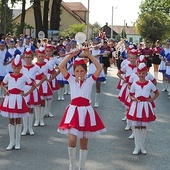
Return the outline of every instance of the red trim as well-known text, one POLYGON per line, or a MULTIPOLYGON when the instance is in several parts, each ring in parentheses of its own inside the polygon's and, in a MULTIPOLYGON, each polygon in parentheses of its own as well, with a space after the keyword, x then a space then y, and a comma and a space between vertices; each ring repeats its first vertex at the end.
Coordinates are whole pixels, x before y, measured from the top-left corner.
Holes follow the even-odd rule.
POLYGON ((34 82, 32 80, 31 83, 26 83, 26 85, 33 86, 34 84, 34 82))
POLYGON ((80 106, 78 107, 83 106, 89 106, 90 104, 88 99, 82 97, 78 97, 73 99, 72 98, 71 105, 80 106))
POLYGON ((56 70, 54 69, 52 70, 48 70, 48 73, 51 74, 56 70))
POLYGON ((130 93, 129 92, 130 96, 134 96, 136 94, 131 92, 130 93))
POLYGON ((149 81, 141 82, 137 81, 136 84, 140 86, 142 87, 140 88, 142 88, 149 83, 149 81))
POLYGON ((157 88, 154 92, 156 95, 158 92, 157 88))
POLYGON ((21 90, 16 88, 15 88, 8 91, 10 94, 19 94, 24 91, 21 90))
POLYGON ((36 66, 37 64, 40 68, 45 65, 46 65, 46 62, 40 63, 36 62, 36 66))
POLYGON ((136 98, 140 101, 144 101, 143 102, 148 100, 148 99, 151 97, 147 98, 143 96, 140 96, 136 98))
POLYGON ((64 78, 67 80, 67 78, 68 80, 70 76, 69 72, 64 78))
POLYGON ((12 73, 9 75, 16 80, 14 81, 17 81, 19 77, 20 79, 23 75, 21 72, 19 75, 15 75, 12 73))
POLYGON ((133 69, 138 67, 136 65, 128 64, 129 67, 133 69))
POLYGON ((93 73, 92 78, 95 82, 97 79, 94 75, 93 73))
POLYGON ((35 66, 34 64, 33 64, 29 66, 25 65, 23 66, 29 70, 35 66))
POLYGON ((45 73, 41 73, 41 74, 36 75, 36 79, 39 80, 41 80, 44 74, 45 73))
POLYGON ((3 82, 1 82, 1 85, 3 86, 7 85, 3 82))

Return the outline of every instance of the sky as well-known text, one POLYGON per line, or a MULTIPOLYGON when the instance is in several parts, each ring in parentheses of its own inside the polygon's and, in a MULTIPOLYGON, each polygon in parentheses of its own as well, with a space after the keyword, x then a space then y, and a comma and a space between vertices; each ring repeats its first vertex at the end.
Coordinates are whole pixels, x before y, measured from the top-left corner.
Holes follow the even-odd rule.
MULTIPOLYGON (((90 24, 94 24, 95 22, 99 23, 100 26, 104 26, 107 22, 109 26, 110 25, 111 25, 113 21, 113 26, 114 25, 124 25, 124 23, 127 23, 128 26, 130 26, 134 24, 138 16, 139 10, 139 5, 141 4, 142 0, 89 0, 89 12, 90 10, 89 16, 89 20, 90 24), (113 9, 113 18, 112 16, 112 8, 113 9), (104 4, 102 3, 105 2, 104 4)), ((88 0, 64 0, 64 2, 81 2, 87 9, 88 7, 88 0)))
MULTIPOLYGON (((89 20, 90 24, 94 24, 96 21, 100 26, 104 26, 107 22, 109 26, 110 25, 111 25, 113 21, 113 25, 124 25, 124 23, 127 23, 128 26, 132 26, 135 22, 138 16, 139 10, 139 6, 143 0, 62 0, 65 2, 81 2, 87 9, 88 7, 88 1, 89 1, 89 12, 90 10, 89 16, 89 20), (112 8, 113 10, 113 18, 112 15, 112 8), (102 3, 105 2, 104 4, 102 3)), ((29 6, 29 3, 27 3, 27 6, 29 6)), ((21 5, 17 5, 18 8, 21 5)), ((27 2, 30 0, 26 0, 27 2)))

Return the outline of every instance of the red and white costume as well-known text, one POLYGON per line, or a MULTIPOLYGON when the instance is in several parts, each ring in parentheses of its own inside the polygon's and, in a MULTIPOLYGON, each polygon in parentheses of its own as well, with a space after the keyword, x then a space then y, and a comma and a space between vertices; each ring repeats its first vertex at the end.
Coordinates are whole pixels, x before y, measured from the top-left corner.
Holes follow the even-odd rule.
POLYGON ((27 102, 26 101, 25 99, 20 93, 24 91, 25 85, 26 83, 30 85, 33 85, 33 81, 28 77, 22 74, 15 76, 12 72, 11 74, 7 74, 4 79, 2 83, 4 85, 8 85, 8 89, 9 95, 6 95, 4 99, 1 104, 0 108, 2 116, 12 118, 20 118, 29 115, 27 102))
POLYGON ((137 68, 136 65, 128 64, 127 64, 120 69, 121 73, 124 73, 125 75, 126 82, 124 82, 118 96, 119 101, 124 105, 125 105, 126 99, 127 98, 129 94, 129 90, 128 85, 130 76, 132 73, 136 73, 137 72, 137 68))
MULTIPOLYGON (((119 90, 121 89, 123 84, 123 80, 121 79, 119 79, 116 89, 119 90)), ((131 63, 130 62, 128 58, 124 60, 123 60, 121 64, 121 68, 127 64, 131 63)), ((125 74, 122 74, 122 77, 125 77, 125 74)))
MULTIPOLYGON (((47 100, 52 99, 53 92, 49 82, 47 81, 45 81, 38 87, 41 98, 41 100, 47 100)), ((41 63, 36 62, 35 65, 37 65, 41 70, 43 72, 37 75, 36 76, 36 84, 37 84, 41 81, 42 77, 45 73, 45 75, 51 74, 54 70, 54 68, 46 62, 44 61, 45 62, 41 63)))
MULTIPOLYGON (((43 74, 40 68, 34 64, 33 64, 29 66, 24 65, 21 70, 21 74, 22 72, 25 76, 26 75, 34 81, 35 81, 36 75, 39 74, 43 74)), ((27 102, 30 108, 33 108, 35 106, 40 106, 41 104, 41 100, 39 92, 37 88, 27 96, 26 97, 27 102)), ((31 86, 27 84, 26 83, 24 90, 24 92, 26 92, 30 90, 31 88, 31 86)))
MULTIPOLYGON (((60 62, 57 58, 53 56, 51 57, 46 56, 45 63, 46 61, 49 65, 53 66, 51 67, 55 69, 55 66, 58 66, 60 62)), ((54 92, 60 89, 59 85, 58 84, 57 78, 54 78, 50 83, 53 93, 54 92)))
POLYGON ((127 113, 128 124, 129 124, 132 126, 148 126, 148 124, 155 121, 156 117, 154 111, 153 104, 147 101, 150 97, 151 91, 155 92, 153 93, 157 93, 157 91, 156 87, 151 81, 147 81, 143 83, 142 83, 138 81, 132 84, 130 91, 130 95, 131 95, 138 99, 138 101, 132 101, 131 105, 127 113))
POLYGON ((84 137, 88 138, 92 136, 94 136, 106 131, 105 127, 101 119, 98 114, 89 103, 92 87, 96 79, 93 75, 88 78, 82 82, 77 82, 73 76, 68 73, 67 77, 66 78, 68 81, 70 85, 71 95, 71 102, 67 107, 65 111, 62 119, 59 125, 58 132, 66 135, 71 134, 75 135, 79 138, 83 138, 84 137))
MULTIPOLYGON (((130 86, 135 82, 139 81, 139 78, 137 74, 135 73, 134 73, 130 76, 129 81, 129 86, 130 86)), ((156 80, 153 75, 149 72, 148 72, 145 78, 148 82, 150 80, 153 84, 154 80, 155 82, 156 80)), ((125 104, 128 108, 130 106, 131 100, 129 94, 128 96, 125 100, 125 104)), ((155 105, 154 106, 155 108, 155 105)))

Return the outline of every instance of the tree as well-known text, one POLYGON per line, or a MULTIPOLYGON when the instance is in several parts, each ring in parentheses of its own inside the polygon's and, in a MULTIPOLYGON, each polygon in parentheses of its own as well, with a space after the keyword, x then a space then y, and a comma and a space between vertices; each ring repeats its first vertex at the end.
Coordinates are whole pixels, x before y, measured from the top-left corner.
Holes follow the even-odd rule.
POLYGON ((45 37, 47 37, 48 33, 48 21, 49 7, 49 0, 44 0, 44 4, 43 15, 43 30, 45 34, 45 37))
POLYGON ((34 0, 33 7, 34 12, 35 24, 36 33, 36 37, 38 37, 38 32, 43 30, 42 15, 41 11, 41 7, 40 0, 34 0))
POLYGON ((170 24, 170 20, 169 13, 167 12, 169 8, 170 7, 169 0, 145 0, 140 6, 141 13, 140 13, 136 22, 136 26, 137 30, 142 37, 142 38, 147 39, 148 39, 154 44, 156 40, 158 40, 162 41, 168 37, 169 35, 170 24), (165 7, 164 9, 162 8, 166 5, 169 6, 169 7, 165 7))
POLYGON ((25 12, 26 14, 25 9, 26 0, 22 0, 22 11, 21 16, 20 29, 20 34, 24 33, 23 32, 25 21, 25 12))
POLYGON ((69 37, 74 38, 77 33, 80 32, 85 32, 85 24, 72 24, 74 25, 69 25, 71 26, 67 29, 63 31, 60 31, 60 36, 65 37, 69 37))
POLYGON ((61 5, 61 1, 63 0, 53 0, 53 2, 51 12, 50 27, 51 30, 59 30, 60 24, 60 18, 61 10, 60 9, 61 5))
POLYGON ((141 13, 159 11, 161 11, 166 14, 169 15, 170 11, 170 0, 146 0, 142 2, 140 6, 140 9, 141 13))
POLYGON ((12 11, 8 6, 8 0, 1 0, 0 3, 0 33, 4 33, 5 34, 9 32, 13 33, 11 32, 13 32, 12 17, 12 11))

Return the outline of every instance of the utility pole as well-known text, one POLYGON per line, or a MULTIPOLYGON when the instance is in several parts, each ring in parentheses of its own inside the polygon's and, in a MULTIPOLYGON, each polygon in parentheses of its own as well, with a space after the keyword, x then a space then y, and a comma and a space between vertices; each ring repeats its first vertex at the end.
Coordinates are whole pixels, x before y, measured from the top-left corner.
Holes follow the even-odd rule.
POLYGON ((111 19, 112 17, 111 24, 111 40, 113 37, 113 19, 114 7, 112 5, 112 15, 111 19))
POLYGON ((4 34, 6 35, 7 21, 7 0, 5 0, 4 8, 5 6, 4 11, 4 34))
POLYGON ((88 0, 88 7, 87 16, 86 16, 87 18, 86 23, 87 25, 86 30, 87 28, 86 33, 86 39, 89 40, 89 12, 90 4, 90 0, 88 0))

